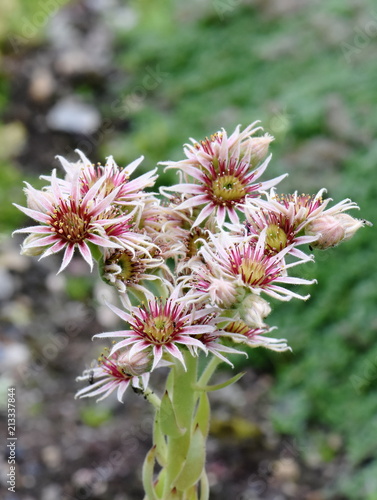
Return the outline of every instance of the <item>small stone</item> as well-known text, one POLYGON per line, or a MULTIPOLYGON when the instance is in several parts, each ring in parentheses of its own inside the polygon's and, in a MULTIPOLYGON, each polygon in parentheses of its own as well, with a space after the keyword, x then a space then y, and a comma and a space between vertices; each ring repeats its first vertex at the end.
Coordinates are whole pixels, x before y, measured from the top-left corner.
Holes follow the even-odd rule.
POLYGON ((19 245, 14 242, 16 241, 4 237, 4 241, 0 234, 0 268, 4 268, 8 270, 19 272, 23 272, 27 271, 30 267, 30 259, 20 255, 19 250, 19 245))
POLYGON ((328 437, 327 443, 332 450, 337 451, 341 448, 343 444, 343 440, 341 435, 337 434, 330 434, 328 437))
POLYGON ((291 458, 283 458, 274 464, 274 477, 282 481, 294 481, 298 479, 300 475, 300 471, 299 467, 295 461, 291 458))
POLYGON ((320 491, 314 491, 307 493, 304 498, 306 499, 304 500, 324 500, 325 497, 323 495, 320 491))
POLYGON ((35 487, 36 483, 36 477, 31 474, 23 474, 21 478, 21 483, 23 488, 30 489, 35 487))
POLYGON ((67 97, 57 102, 47 115, 46 122, 50 129, 69 133, 84 134, 92 134, 98 129, 101 123, 101 117, 99 112, 92 105, 85 103, 74 97, 67 97))
POLYGON ((107 483, 108 482, 104 481, 105 476, 112 472, 112 469, 106 470, 97 471, 95 468, 91 469, 83 468, 76 471, 72 477, 72 481, 75 486, 86 491, 86 493, 89 493, 93 496, 101 495, 105 493, 107 489, 107 483))
POLYGON ((32 313, 32 311, 29 297, 23 296, 22 297, 18 296, 17 300, 11 301, 5 303, 2 309, 2 315, 16 327, 24 327, 30 324, 32 313))
POLYGON ((0 300, 6 300, 11 298, 15 291, 15 284, 11 274, 7 271, 4 269, 0 268, 0 284, 1 282, 0 291, 0 300))
POLYGON ((59 485, 55 484, 51 484, 42 489, 41 500, 57 500, 62 497, 61 496, 61 488, 59 485))
POLYGON ((54 469, 58 468, 61 464, 62 460, 61 453, 60 449, 56 446, 51 445, 44 447, 41 451, 41 455, 42 459, 46 466, 50 469, 54 469))
POLYGON ((4 375, 4 373, 15 374, 25 366, 29 360, 30 356, 30 353, 28 349, 25 345, 18 342, 13 342, 5 343, 5 342, 0 344, 0 359, 1 371, 4 375))
POLYGON ((60 293, 64 293, 66 289, 66 277, 61 274, 57 275, 54 273, 49 273, 46 279, 46 286, 48 290, 49 291, 54 294, 60 293))
POLYGON ((0 141, 1 145, 0 152, 0 160, 5 160, 17 155, 21 152, 24 146, 26 141, 27 133, 25 128, 23 124, 19 122, 14 122, 7 124, 0 127, 0 141))
POLYGON ((51 73, 45 68, 38 67, 33 73, 31 77, 29 88, 29 95, 34 101, 41 102, 45 101, 51 97, 55 90, 55 81, 51 73))

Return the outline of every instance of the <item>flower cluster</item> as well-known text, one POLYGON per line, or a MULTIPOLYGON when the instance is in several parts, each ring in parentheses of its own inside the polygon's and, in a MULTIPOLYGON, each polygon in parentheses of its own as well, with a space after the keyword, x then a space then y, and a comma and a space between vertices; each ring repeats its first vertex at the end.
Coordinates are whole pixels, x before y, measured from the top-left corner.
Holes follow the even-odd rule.
POLYGON ((271 157, 268 150, 273 136, 255 134, 262 129, 254 123, 241 132, 239 125, 229 137, 224 129, 207 138, 184 146, 184 160, 161 163, 178 174, 179 183, 161 189, 159 195, 148 191, 157 180, 156 168, 130 180, 142 157, 124 168, 118 167, 111 156, 104 165, 94 165, 78 150, 79 160, 75 164, 59 157, 65 173, 60 179, 54 169, 50 177, 42 177, 48 183, 39 191, 26 183, 27 206, 18 208, 40 224, 16 231, 29 234, 22 245, 22 253, 44 257, 64 250, 60 271, 67 267, 77 249, 91 268, 96 258, 102 279, 118 291, 123 308, 108 305, 125 325, 120 331, 99 333, 95 337, 116 339, 108 356, 103 356, 96 367, 85 371, 81 379, 90 383, 78 392, 79 397, 98 396, 102 399, 116 390, 120 402, 128 386, 145 392, 152 370, 176 362, 185 368, 184 351, 194 356, 211 354, 231 364, 226 354, 244 353, 242 346, 262 346, 277 351, 290 349, 285 340, 268 336, 275 329, 264 322, 271 311, 268 297, 288 302, 293 298, 306 300, 309 296, 296 289, 316 282, 290 274, 293 267, 312 261, 314 257, 304 252, 304 248, 326 249, 349 239, 367 221, 355 219, 345 212, 359 207, 348 199, 329 207, 331 199, 323 199, 325 189, 315 195, 277 194, 276 187, 286 175, 271 179, 263 179, 271 157))

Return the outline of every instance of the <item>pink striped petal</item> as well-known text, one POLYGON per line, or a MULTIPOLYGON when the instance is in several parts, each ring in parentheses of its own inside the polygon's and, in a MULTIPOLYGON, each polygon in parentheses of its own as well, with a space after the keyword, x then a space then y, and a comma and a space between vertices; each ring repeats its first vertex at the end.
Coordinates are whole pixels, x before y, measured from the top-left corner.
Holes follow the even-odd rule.
POLYGON ((215 331, 215 327, 211 325, 190 325, 192 326, 187 326, 182 328, 182 334, 193 335, 208 333, 215 331))
POLYGON ((116 388, 119 383, 118 381, 115 381, 111 383, 111 386, 109 383, 109 387, 107 391, 105 394, 96 400, 97 402, 101 401, 110 395, 116 388))
POLYGON ((262 182, 259 187, 258 190, 259 191, 263 191, 269 189, 274 186, 281 182, 282 180, 288 176, 288 174, 283 174, 283 175, 276 177, 268 181, 262 182))
POLYGON ((68 265, 71 261, 74 253, 74 246, 73 244, 69 244, 66 249, 64 255, 62 263, 60 268, 57 274, 58 274, 64 270, 68 265))
POLYGON ((106 305, 116 314, 122 319, 127 322, 130 323, 134 322, 133 321, 133 319, 131 315, 110 303, 106 302, 106 305))
POLYGON ((114 331, 101 333, 93 335, 92 339, 97 338, 108 338, 115 337, 113 338, 122 337, 128 337, 129 335, 135 333, 131 330, 126 330, 122 331, 114 331))
POLYGON ((108 248, 119 248, 122 247, 118 244, 113 242, 109 239, 104 238, 95 234, 90 234, 87 240, 99 246, 105 247, 108 248))
POLYGON ((40 226, 32 226, 14 231, 12 234, 19 233, 33 233, 38 234, 51 233, 51 226, 44 226, 38 225, 40 226))
POLYGON ((202 194, 193 197, 185 201, 178 205, 177 209, 180 210, 193 207, 193 206, 197 206, 205 203, 209 203, 210 199, 208 195, 206 194, 202 194))
MULTIPOLYGON (((124 168, 124 172, 125 172, 129 175, 131 175, 134 171, 140 164, 144 159, 144 156, 140 156, 140 157, 132 162, 124 168)), ((154 172, 158 169, 156 169, 152 172, 154 172)), ((140 180, 140 177, 139 178, 140 180)))
POLYGON ((211 203, 209 204, 203 208, 197 217, 193 225, 191 226, 194 227, 200 225, 207 217, 211 215, 211 214, 214 210, 215 206, 211 203))
MULTIPOLYGON (((270 154, 264 161, 259 168, 258 168, 252 173, 254 174, 253 177, 254 180, 258 179, 264 172, 266 170, 269 163, 272 157, 272 154, 270 154)), ((289 174, 285 174, 284 177, 287 175, 289 174)))
POLYGON ((163 351, 162 347, 160 346, 156 346, 156 344, 153 348, 153 353, 154 357, 153 364, 151 370, 152 371, 155 369, 162 357, 163 351))
POLYGON ((181 352, 173 343, 171 343, 166 345, 166 350, 174 357, 180 361, 186 372, 187 370, 182 353, 181 352))
POLYGON ((180 335, 175 338, 175 342, 186 345, 192 345, 200 348, 204 350, 205 351, 207 350, 204 344, 200 341, 192 337, 188 336, 180 336, 180 335))
POLYGON ((89 265, 92 272, 93 266, 93 260, 90 249, 89 248, 85 241, 83 241, 77 245, 81 254, 85 260, 89 265))
POLYGON ((223 225, 225 220, 226 213, 226 209, 224 206, 220 205, 217 208, 217 214, 216 219, 219 227, 222 228, 223 225))
POLYGON ((51 177, 51 186, 54 197, 56 201, 58 201, 65 198, 60 188, 57 178, 56 173, 56 169, 53 169, 51 177))
POLYGON ((64 240, 59 240, 61 241, 56 242, 53 246, 49 248, 44 252, 40 258, 40 259, 48 256, 58 252, 62 250, 67 244, 64 240))
POLYGON ((123 403, 123 398, 124 394, 128 387, 131 379, 129 379, 121 382, 119 385, 117 393, 117 398, 119 402, 123 403))
POLYGON ((14 206, 33 219, 43 223, 49 223, 50 219, 50 217, 46 215, 41 212, 24 207, 21 206, 15 203, 13 203, 14 206))
POLYGON ((105 177, 103 176, 102 175, 88 191, 81 202, 81 205, 84 211, 88 204, 89 203, 95 199, 98 194, 98 192, 100 188, 105 181, 105 177))
POLYGON ((30 248, 46 246, 51 244, 55 244, 57 241, 57 236, 54 234, 42 238, 38 238, 23 246, 27 249, 30 248))
POLYGON ((133 338, 128 338, 115 344, 112 349, 110 353, 110 355, 113 355, 115 352, 124 347, 126 347, 137 341, 139 339, 133 338))

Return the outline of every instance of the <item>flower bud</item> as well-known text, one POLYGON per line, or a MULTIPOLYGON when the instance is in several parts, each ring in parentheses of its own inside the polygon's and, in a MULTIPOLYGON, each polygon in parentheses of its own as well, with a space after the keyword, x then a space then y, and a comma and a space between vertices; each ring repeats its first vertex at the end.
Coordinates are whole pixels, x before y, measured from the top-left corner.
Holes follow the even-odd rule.
POLYGON ((349 240, 359 228, 365 225, 372 225, 370 222, 363 220, 356 219, 347 214, 341 213, 334 215, 325 215, 313 220, 306 226, 305 231, 306 234, 312 236, 318 236, 317 240, 311 243, 312 248, 325 249, 333 247, 339 244, 340 242, 349 240))
POLYGON ((245 153, 249 150, 251 150, 250 161, 251 165, 255 166, 261 162, 265 159, 268 153, 270 143, 271 143, 275 138, 267 133, 263 136, 259 137, 252 137, 242 143, 241 154, 245 153))
POLYGON ((43 202, 44 199, 47 198, 53 203, 53 196, 47 191, 43 190, 43 191, 35 189, 27 183, 24 190, 27 200, 27 204, 28 208, 45 213, 46 211, 45 205, 43 202))
POLYGON ((45 235, 31 234, 30 235, 26 237, 22 244, 21 249, 21 255, 30 256, 39 256, 45 251, 46 247, 40 246, 34 246, 30 247, 29 245, 35 241, 42 238, 45 235))
POLYGON ((142 351, 135 352, 132 356, 130 354, 131 348, 128 348, 120 353, 117 362, 118 367, 122 369, 126 374, 133 376, 140 376, 143 374, 151 371, 152 365, 153 360, 150 352, 142 351))
POLYGON ((247 324, 248 326, 256 328, 261 328, 265 326, 264 322, 263 320, 271 313, 271 308, 269 304, 266 300, 255 294, 251 292, 244 300, 242 304, 242 309, 241 314, 243 319, 247 324))
POLYGON ((305 233, 310 236, 317 236, 317 240, 311 243, 312 247, 320 249, 326 249, 337 245, 344 239, 345 231, 342 225, 335 216, 327 215, 315 219, 306 226, 305 233))
POLYGON ((237 300, 237 292, 238 292, 236 284, 234 282, 228 281, 222 278, 211 277, 211 281, 208 290, 212 302, 224 308, 231 307, 237 300))
POLYGON ((344 230, 344 237, 342 241, 347 241, 352 238, 358 229, 366 225, 370 226, 374 225, 370 222, 362 219, 357 219, 350 216, 349 214, 342 213, 335 216, 342 225, 344 230))

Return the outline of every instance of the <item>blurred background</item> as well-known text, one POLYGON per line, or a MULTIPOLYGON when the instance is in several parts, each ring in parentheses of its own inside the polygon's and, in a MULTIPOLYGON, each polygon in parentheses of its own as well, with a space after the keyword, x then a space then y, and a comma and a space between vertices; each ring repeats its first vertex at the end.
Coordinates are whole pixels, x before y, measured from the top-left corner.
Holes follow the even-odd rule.
MULTIPOLYGON (((2 0, 0 6, 0 113, 0 300, 1 420, 5 426, 7 386, 17 386, 17 493, 7 492, 6 474, 9 470, 5 451, 0 458, 3 498, 29 500, 136 500, 142 498, 140 471, 143 458, 150 445, 152 415, 146 402, 130 391, 123 406, 111 398, 101 403, 72 399, 79 386, 74 380, 100 352, 102 346, 89 341, 94 334, 117 324, 98 298, 110 293, 78 258, 63 276, 55 276, 58 259, 38 260, 19 256, 20 237, 9 237, 13 230, 31 224, 11 203, 25 204, 22 180, 41 187, 40 176, 59 166, 56 154, 76 161, 75 148, 81 149, 93 162, 103 162, 111 153, 121 167, 144 154, 143 170, 153 169, 158 161, 182 159, 182 146, 191 136, 199 140, 223 127, 230 132, 240 123, 244 126, 257 119, 276 139, 271 148, 274 155, 266 179, 289 171, 279 190, 315 193, 324 186, 335 203, 350 196, 361 208, 360 216, 375 223, 377 188, 377 109, 377 8, 374 0, 191 0, 122 1, 118 0, 2 0)), ((300 277, 319 279, 308 303, 275 304, 269 323, 279 327, 279 336, 287 338, 294 352, 282 354, 252 350, 247 362, 234 360, 247 373, 236 386, 212 394, 213 420, 207 460, 213 500, 377 500, 377 316, 377 240, 374 228, 364 228, 348 243, 323 253, 316 251, 316 262, 298 270, 300 277)), ((172 183, 175 179, 161 172, 160 184, 172 183)))

